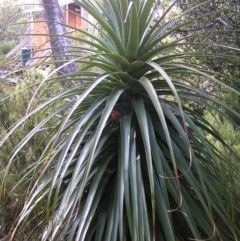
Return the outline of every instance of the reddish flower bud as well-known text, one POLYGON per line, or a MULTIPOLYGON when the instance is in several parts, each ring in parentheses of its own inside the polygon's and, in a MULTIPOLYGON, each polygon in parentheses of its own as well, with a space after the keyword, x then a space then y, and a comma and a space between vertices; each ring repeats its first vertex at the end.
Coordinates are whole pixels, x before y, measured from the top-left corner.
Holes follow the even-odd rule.
POLYGON ((120 112, 116 111, 118 110, 113 110, 110 115, 112 120, 118 122, 119 122, 120 118, 120 112))

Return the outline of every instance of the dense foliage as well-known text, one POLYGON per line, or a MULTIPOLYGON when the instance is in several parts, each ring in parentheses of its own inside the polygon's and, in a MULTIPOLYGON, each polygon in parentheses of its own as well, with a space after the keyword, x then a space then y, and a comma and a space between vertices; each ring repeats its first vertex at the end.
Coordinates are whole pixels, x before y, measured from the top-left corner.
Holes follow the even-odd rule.
MULTIPOLYGON (((51 131, 46 125, 44 132, 36 133, 30 141, 18 153, 18 154, 13 161, 13 164, 10 168, 8 176, 5 185, 5 193, 1 184, 0 187, 1 191, 0 200, 0 239, 6 238, 6 236, 11 234, 10 230, 12 226, 16 221, 20 213, 27 194, 28 185, 24 181, 17 183, 23 178, 22 171, 26 169, 41 156, 41 153, 46 145, 48 133, 51 131)), ((36 84, 40 82, 43 77, 41 71, 32 69, 31 71, 25 71, 16 85, 4 79, 1 79, 0 86, 0 138, 2 139, 18 119, 25 115, 30 100, 36 89, 36 84)), ((1 148, 0 155, 0 180, 3 184, 4 172, 8 166, 9 158, 15 146, 45 117, 45 112, 40 112, 27 120, 26 120, 19 130, 14 133, 4 144, 1 148)), ((57 84, 53 86, 47 86, 43 88, 34 102, 34 104, 42 102, 46 88, 51 97, 58 88, 57 84)))
POLYGON ((27 23, 26 13, 24 13, 23 6, 21 5, 15 5, 11 2, 13 1, 5 0, 1 2, 0 9, 0 41, 13 41, 17 43, 18 43, 21 38, 21 34, 25 33, 26 34, 27 29, 27 25, 23 23, 27 23))
POLYGON ((201 1, 195 0, 189 1, 181 0, 179 3, 179 8, 183 11, 193 6, 192 10, 187 13, 186 20, 194 20, 191 24, 186 27, 181 27, 178 31, 179 35, 191 36, 192 46, 196 51, 202 52, 202 50, 209 54, 214 53, 215 55, 206 56, 206 65, 215 70, 224 70, 230 72, 239 72, 239 62, 238 58, 232 58, 238 54, 236 49, 240 47, 238 26, 240 21, 239 14, 240 10, 238 1, 233 0, 225 1, 218 1, 214 0, 208 1, 201 1), (194 45, 197 41, 202 43, 206 42, 213 43, 210 45, 194 45), (227 54, 232 56, 231 60, 225 61, 224 58, 227 58, 227 54), (225 48, 220 45, 226 46, 227 45, 234 48, 225 48))
MULTIPOLYGON (((239 24, 240 20, 240 14, 239 16, 240 8, 239 1, 231 0, 226 1, 216 0, 207 1, 191 0, 192 1, 179 0, 178 7, 179 12, 192 8, 187 13, 182 21, 191 21, 191 23, 186 26, 181 26, 174 35, 180 38, 184 36, 188 38, 189 45, 184 48, 184 51, 195 51, 197 60, 206 68, 214 70, 215 74, 220 73, 220 77, 223 82, 227 83, 235 89, 240 90, 239 71, 239 66, 238 50, 240 46, 239 24), (226 45, 231 48, 225 48, 226 45)), ((240 114, 240 101, 239 96, 233 94, 225 89, 222 89, 220 94, 227 98, 232 107, 240 114)), ((240 121, 229 113, 228 113, 235 122, 240 126, 240 121)))
MULTIPOLYGON (((214 128, 217 129, 224 139, 226 139, 231 147, 236 151, 237 155, 240 155, 240 130, 232 125, 232 123, 221 117, 217 114, 216 113, 212 113, 206 112, 205 117, 214 128)), ((228 161, 225 167, 229 174, 229 178, 232 178, 234 183, 235 193, 238 193, 240 185, 239 180, 240 180, 239 163, 237 160, 236 156, 228 150, 216 139, 211 135, 209 133, 207 137, 209 140, 213 145, 213 146, 219 150, 219 152, 224 153, 228 161)))

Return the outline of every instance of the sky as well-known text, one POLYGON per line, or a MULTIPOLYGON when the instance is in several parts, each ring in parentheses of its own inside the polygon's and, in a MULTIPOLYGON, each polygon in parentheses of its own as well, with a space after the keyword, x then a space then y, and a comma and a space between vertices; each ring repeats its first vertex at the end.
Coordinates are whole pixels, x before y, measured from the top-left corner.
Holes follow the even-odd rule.
MULTIPOLYGON (((41 4, 41 0, 0 0, 0 4, 1 4, 6 1, 13 3, 15 2, 17 4, 41 4)), ((70 0, 58 0, 60 4, 61 5, 65 5, 65 3, 74 2, 70 0)))
MULTIPOLYGON (((15 2, 21 4, 25 4, 23 3, 27 4, 34 3, 32 4, 37 4, 41 2, 41 0, 7 0, 9 2, 14 3, 15 2)), ((6 1, 6 0, 0 0, 0 3, 2 3, 6 1)))

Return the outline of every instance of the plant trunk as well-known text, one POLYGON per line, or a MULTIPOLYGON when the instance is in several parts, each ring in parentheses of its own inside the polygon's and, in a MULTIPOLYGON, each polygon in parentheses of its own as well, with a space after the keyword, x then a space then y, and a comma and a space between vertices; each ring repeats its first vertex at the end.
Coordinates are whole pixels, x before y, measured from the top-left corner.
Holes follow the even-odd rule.
MULTIPOLYGON (((42 0, 42 2, 44 10, 44 17, 46 21, 49 30, 51 46, 54 57, 55 64, 55 68, 59 69, 57 72, 58 75, 64 75, 72 73, 77 71, 77 65, 73 62, 70 63, 66 65, 67 62, 72 60, 72 58, 70 52, 70 43, 69 38, 65 37, 67 34, 67 30, 65 26, 63 25, 64 21, 63 17, 58 0, 42 0)), ((63 86, 66 84, 62 83, 60 84, 63 86)))

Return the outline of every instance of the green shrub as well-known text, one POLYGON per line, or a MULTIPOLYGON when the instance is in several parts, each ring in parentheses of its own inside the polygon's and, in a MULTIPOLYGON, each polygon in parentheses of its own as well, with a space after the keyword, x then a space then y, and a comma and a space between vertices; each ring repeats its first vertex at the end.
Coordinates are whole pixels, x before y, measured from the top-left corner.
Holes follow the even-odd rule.
POLYGON ((6 54, 14 47, 15 43, 14 41, 8 41, 0 43, 0 54, 6 55, 4 54, 6 54))
MULTIPOLYGON (((27 170, 41 155, 41 153, 46 144, 49 132, 47 130, 56 124, 57 118, 50 123, 51 127, 45 126, 46 131, 37 133, 19 153, 16 157, 13 164, 10 169, 6 182, 6 190, 5 195, 0 196, 0 239, 6 237, 12 225, 17 219, 28 191, 29 186, 23 180, 19 182, 23 177, 23 170, 27 170), (11 207, 15 200, 18 199, 18 201, 14 207, 11 207), (14 192, 11 190, 15 186, 14 192)), ((8 132, 13 124, 21 117, 25 115, 31 98, 37 87, 37 83, 42 80, 42 73, 38 70, 32 70, 30 71, 26 71, 16 86, 4 84, 0 82, 0 131, 0 139, 2 139, 6 132, 8 132)), ((26 134, 36 126, 38 122, 45 118, 46 112, 42 111, 25 121, 25 122, 18 131, 14 133, 2 147, 0 154, 0 182, 3 181, 5 171, 12 151, 18 144, 26 134)), ((37 98, 32 104, 35 105, 37 100, 38 104, 48 95, 49 98, 58 88, 57 84, 52 86, 46 86, 38 93, 37 98)))
MULTIPOLYGON (((214 113, 206 112, 205 110, 204 115, 206 119, 207 119, 214 129, 218 131, 225 141, 226 139, 228 143, 232 148, 235 152, 235 153, 230 151, 229 149, 226 149, 224 145, 217 139, 212 135, 211 134, 207 134, 207 138, 218 151, 223 154, 227 160, 228 161, 224 161, 226 170, 227 170, 229 178, 233 180, 232 181, 231 183, 235 183, 237 185, 234 188, 238 189, 237 184, 240 188, 240 182, 239 184, 240 176, 240 165, 238 161, 238 159, 236 155, 240 156, 240 131, 238 128, 234 127, 232 123, 226 119, 221 117, 217 113, 213 112, 214 113)), ((235 193, 237 192, 236 190, 235 193)))

